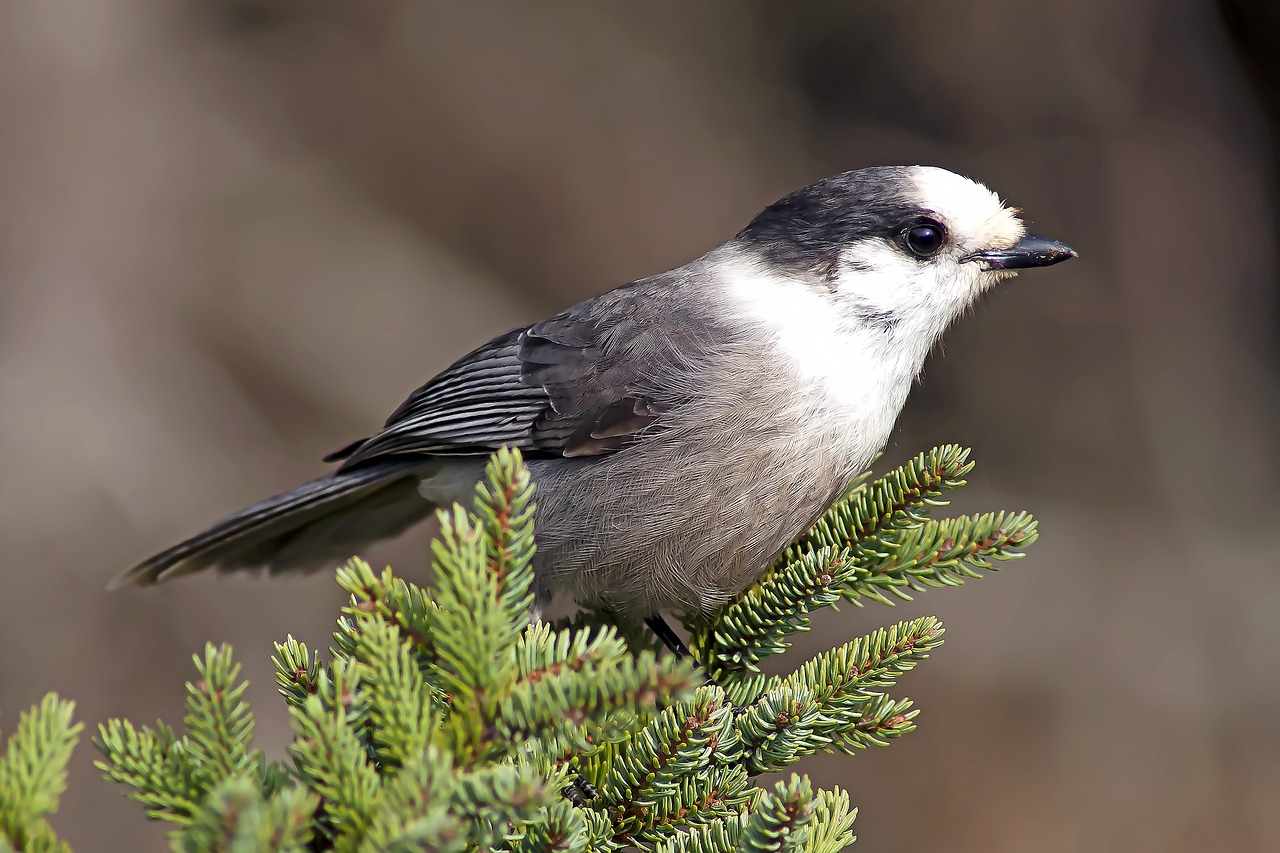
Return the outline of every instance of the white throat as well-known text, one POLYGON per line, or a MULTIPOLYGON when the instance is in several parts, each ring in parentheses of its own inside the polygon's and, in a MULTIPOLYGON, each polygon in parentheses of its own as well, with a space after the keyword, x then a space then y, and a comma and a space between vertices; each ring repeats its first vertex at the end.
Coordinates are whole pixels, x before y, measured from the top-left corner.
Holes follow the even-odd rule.
POLYGON ((812 383, 817 394, 795 395, 816 407, 815 415, 829 414, 838 418, 865 441, 876 445, 869 452, 876 453, 887 439, 916 376, 936 338, 936 332, 908 313, 889 322, 868 321, 833 304, 833 296, 821 292, 813 282, 781 274, 751 260, 740 260, 726 265, 725 281, 729 303, 747 315, 744 319, 769 336, 777 355, 790 360, 800 382, 812 383))

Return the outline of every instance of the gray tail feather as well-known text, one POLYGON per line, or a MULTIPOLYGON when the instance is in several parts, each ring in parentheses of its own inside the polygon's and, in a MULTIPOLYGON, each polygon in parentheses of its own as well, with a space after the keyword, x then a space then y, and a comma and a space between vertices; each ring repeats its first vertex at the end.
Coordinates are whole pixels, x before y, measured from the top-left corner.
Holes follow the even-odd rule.
POLYGON ((314 571, 350 557, 366 544, 399 534, 427 516, 435 507, 417 493, 421 463, 391 462, 325 476, 241 510, 203 532, 153 556, 122 573, 109 584, 110 590, 130 585, 149 585, 212 567, 222 572, 259 569, 271 574, 314 571))

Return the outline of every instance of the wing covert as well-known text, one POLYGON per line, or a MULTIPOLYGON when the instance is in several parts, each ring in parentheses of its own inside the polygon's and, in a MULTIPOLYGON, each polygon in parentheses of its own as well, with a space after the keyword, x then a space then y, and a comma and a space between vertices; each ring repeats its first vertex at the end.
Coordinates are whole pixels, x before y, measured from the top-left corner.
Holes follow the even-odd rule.
POLYGON ((651 393, 654 378, 647 374, 645 359, 636 357, 636 336, 652 334, 622 312, 605 310, 597 298, 540 323, 510 331, 471 352, 411 394, 387 420, 381 432, 330 455, 329 459, 344 459, 340 471, 390 457, 488 454, 504 445, 517 447, 529 455, 590 456, 614 452, 639 438, 666 410, 651 393))

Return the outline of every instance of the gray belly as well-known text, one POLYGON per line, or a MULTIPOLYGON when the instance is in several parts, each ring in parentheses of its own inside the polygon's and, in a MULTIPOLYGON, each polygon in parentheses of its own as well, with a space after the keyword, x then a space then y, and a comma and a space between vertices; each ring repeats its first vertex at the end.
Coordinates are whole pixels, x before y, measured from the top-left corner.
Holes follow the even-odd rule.
POLYGON ((607 606, 637 614, 713 610, 746 588, 784 547, 807 528, 837 499, 878 447, 860 448, 845 435, 819 433, 804 445, 776 434, 753 442, 740 433, 690 442, 677 436, 651 439, 610 456, 587 460, 534 460, 529 467, 538 487, 536 568, 540 585, 549 591, 570 593, 580 604, 607 606))
MULTIPOLYGON (((761 391, 795 379, 782 374, 773 377, 743 376, 739 385, 722 387, 716 406, 700 398, 674 412, 658 429, 616 453, 594 457, 529 459, 537 506, 535 571, 541 594, 566 593, 585 606, 605 606, 635 614, 714 610, 746 588, 787 544, 808 528, 845 490, 887 439, 897 407, 834 410, 834 404, 817 392, 782 395, 793 408, 779 407, 779 396, 761 391)), ((470 501, 483 459, 454 462, 422 484, 423 494, 434 502, 470 501)))

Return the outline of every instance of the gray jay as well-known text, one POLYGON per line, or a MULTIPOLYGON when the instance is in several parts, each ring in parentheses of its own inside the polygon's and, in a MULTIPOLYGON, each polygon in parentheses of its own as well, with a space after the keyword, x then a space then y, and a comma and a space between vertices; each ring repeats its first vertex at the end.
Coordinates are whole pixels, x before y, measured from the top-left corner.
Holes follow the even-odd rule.
POLYGON ((393 537, 453 501, 469 502, 488 454, 505 444, 522 450, 536 485, 536 577, 541 600, 562 590, 584 605, 603 605, 638 616, 713 610, 738 595, 799 534, 812 525, 884 446, 927 355, 945 328, 990 287, 1024 268, 1049 266, 1077 255, 1060 242, 1027 233, 1017 213, 983 185, 937 167, 872 167, 840 174, 802 188, 764 209, 740 233, 696 260, 582 302, 544 321, 503 334, 466 355, 411 394, 376 433, 330 455, 336 471, 258 503, 127 570, 112 585, 151 584, 206 569, 306 572, 332 566, 376 540, 393 537))

